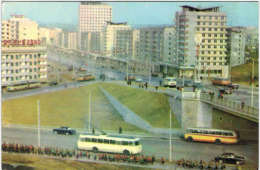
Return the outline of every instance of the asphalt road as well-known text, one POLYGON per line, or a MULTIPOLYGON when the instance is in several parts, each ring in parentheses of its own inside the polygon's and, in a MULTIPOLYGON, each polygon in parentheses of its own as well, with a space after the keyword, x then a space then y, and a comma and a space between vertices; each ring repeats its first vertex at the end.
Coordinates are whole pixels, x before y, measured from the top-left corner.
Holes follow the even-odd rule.
MULTIPOLYGON (((196 143, 198 142, 189 143, 177 137, 172 137, 172 151, 173 159, 179 159, 183 158, 185 159, 200 160, 202 159, 206 161, 212 160, 215 156, 224 152, 231 152, 245 156, 247 163, 252 164, 257 166, 258 158, 258 146, 257 142, 249 142, 241 144, 231 145, 220 145, 205 143, 196 143)), ((37 129, 32 128, 20 127, 2 127, 2 142, 14 143, 31 144, 37 146, 38 142, 38 138, 37 129)), ((69 136, 53 134, 51 129, 42 129, 41 131, 40 140, 41 146, 49 146, 53 147, 62 148, 75 149, 78 136, 78 134, 73 136, 69 136)), ((140 137, 143 148, 142 154, 149 155, 154 155, 158 158, 163 157, 169 158, 169 139, 165 138, 149 137, 140 137)))

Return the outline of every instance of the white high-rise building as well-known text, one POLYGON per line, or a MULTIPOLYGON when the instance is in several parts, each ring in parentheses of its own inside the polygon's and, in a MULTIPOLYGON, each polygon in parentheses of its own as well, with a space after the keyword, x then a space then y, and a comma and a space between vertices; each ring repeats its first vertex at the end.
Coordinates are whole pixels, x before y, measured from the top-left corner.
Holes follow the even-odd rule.
MULTIPOLYGON (((89 47, 88 43, 92 43, 87 40, 86 40, 88 33, 92 33, 99 34, 98 36, 95 35, 95 37, 101 37, 101 33, 104 29, 108 22, 111 22, 112 18, 112 7, 108 5, 104 4, 100 2, 81 2, 81 3, 79 7, 79 45, 80 49, 85 49, 87 45, 89 47)), ((101 44, 102 39, 98 40, 101 44)), ((95 41, 97 41, 96 38, 95 41)), ((90 50, 92 49, 87 49, 90 50)))
POLYGON ((226 40, 226 26, 227 18, 225 13, 219 10, 220 7, 202 8, 197 8, 189 6, 182 6, 182 11, 176 13, 175 19, 176 23, 177 39, 177 46, 178 64, 181 69, 182 74, 186 74, 186 76, 191 76, 193 75, 198 78, 201 77, 219 77, 228 78, 228 70, 226 50, 227 43, 226 40))

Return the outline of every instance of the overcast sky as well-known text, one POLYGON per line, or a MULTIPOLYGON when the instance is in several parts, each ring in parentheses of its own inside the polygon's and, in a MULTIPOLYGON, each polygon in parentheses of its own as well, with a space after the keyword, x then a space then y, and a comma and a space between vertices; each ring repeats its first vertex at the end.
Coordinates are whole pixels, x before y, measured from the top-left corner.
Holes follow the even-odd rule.
MULTIPOLYGON (((258 10, 259 6, 258 2, 109 2, 108 4, 112 6, 112 22, 127 22, 131 25, 135 25, 150 24, 155 25, 170 24, 174 24, 174 17, 176 12, 181 10, 181 5, 190 5, 196 7, 205 7, 220 6, 222 11, 226 13, 228 18, 228 25, 235 26, 258 26, 258 10)), ((79 2, 3 2, 2 18, 4 20, 9 18, 11 14, 21 14, 39 23, 44 24, 49 24, 60 23, 77 25, 78 21, 78 10, 79 2)))

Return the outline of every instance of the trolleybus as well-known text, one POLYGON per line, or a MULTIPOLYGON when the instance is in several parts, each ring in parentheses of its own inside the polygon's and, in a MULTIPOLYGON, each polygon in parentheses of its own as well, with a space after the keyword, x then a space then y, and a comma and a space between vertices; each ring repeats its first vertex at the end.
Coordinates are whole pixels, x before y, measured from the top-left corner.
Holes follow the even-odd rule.
POLYGON ((140 144, 140 140, 141 139, 130 136, 108 135, 99 135, 91 134, 85 133, 87 134, 81 134, 77 142, 77 148, 80 150, 88 150, 96 152, 101 152, 118 153, 122 153, 127 155, 130 154, 137 154, 141 152, 142 150, 142 145, 140 144))
POLYGON ((188 128, 184 134, 185 141, 186 140, 190 142, 194 141, 203 142, 208 142, 220 144, 222 143, 229 144, 233 144, 238 142, 239 138, 239 136, 237 132, 230 130, 211 129, 205 128, 188 128))

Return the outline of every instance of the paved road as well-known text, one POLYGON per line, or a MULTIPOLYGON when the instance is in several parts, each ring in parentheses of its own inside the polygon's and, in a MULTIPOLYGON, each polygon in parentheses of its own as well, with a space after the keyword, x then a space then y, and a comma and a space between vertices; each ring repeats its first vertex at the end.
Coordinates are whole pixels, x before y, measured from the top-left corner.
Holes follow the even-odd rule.
MULTIPOLYGON (((243 155, 246 157, 248 163, 251 164, 256 165, 258 161, 258 146, 256 142, 252 143, 232 145, 220 145, 204 143, 189 143, 180 139, 176 137, 173 137, 172 142, 173 149, 172 152, 174 160, 183 158, 188 159, 198 160, 202 159, 208 161, 212 159, 217 155, 223 152, 232 152, 243 155)), ((2 127, 2 141, 13 143, 15 142, 17 143, 37 145, 37 129, 30 128, 2 127)), ((76 142, 79 135, 72 136, 56 135, 51 132, 51 129, 41 129, 41 145, 44 146, 52 146, 52 147, 73 149, 76 148, 76 142)), ((159 158, 162 156, 168 158, 169 154, 169 141, 167 138, 163 139, 155 137, 141 137, 141 141, 143 148, 143 154, 148 155, 154 155, 159 158)))

